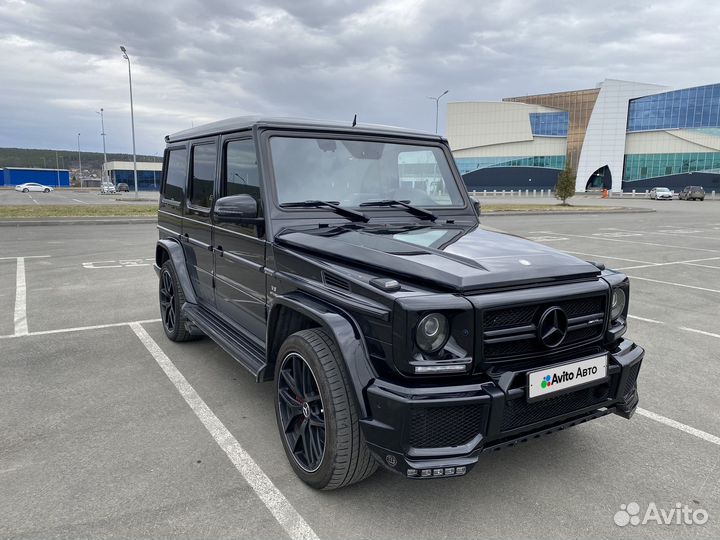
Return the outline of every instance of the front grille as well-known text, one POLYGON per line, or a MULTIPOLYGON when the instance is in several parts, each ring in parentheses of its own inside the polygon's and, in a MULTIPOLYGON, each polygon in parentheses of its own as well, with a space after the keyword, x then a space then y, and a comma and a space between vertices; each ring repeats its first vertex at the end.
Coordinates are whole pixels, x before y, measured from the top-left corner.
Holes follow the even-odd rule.
POLYGON ((409 425, 409 443, 412 448, 436 448, 458 446, 466 443, 483 431, 485 405, 464 405, 463 406, 433 407, 412 410, 409 425))
POLYGON ((499 361, 517 358, 532 357, 548 351, 537 338, 537 325, 544 311, 551 306, 557 306, 563 309, 568 318, 568 332, 563 342, 556 350, 563 350, 572 345, 581 345, 597 339, 602 335, 605 315, 605 294, 595 296, 529 305, 487 309, 482 316, 483 329, 483 356, 486 361, 499 361))
POLYGON ((519 399, 507 401, 503 415, 502 431, 507 431, 538 422, 543 421, 604 402, 609 396, 609 384, 604 384, 599 386, 589 388, 532 403, 528 403, 525 399, 519 399))

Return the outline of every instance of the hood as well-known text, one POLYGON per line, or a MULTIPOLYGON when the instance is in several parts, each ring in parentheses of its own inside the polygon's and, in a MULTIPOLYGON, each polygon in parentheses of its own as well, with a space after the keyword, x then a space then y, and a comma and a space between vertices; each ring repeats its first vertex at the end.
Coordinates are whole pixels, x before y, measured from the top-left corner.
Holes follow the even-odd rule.
POLYGON ((599 275, 600 271, 592 264, 549 247, 508 234, 488 231, 479 228, 442 225, 397 227, 368 225, 360 227, 329 227, 306 230, 285 230, 276 236, 277 243, 332 259, 345 261, 388 274, 431 283, 439 287, 461 292, 469 292, 476 290, 591 278, 599 275))

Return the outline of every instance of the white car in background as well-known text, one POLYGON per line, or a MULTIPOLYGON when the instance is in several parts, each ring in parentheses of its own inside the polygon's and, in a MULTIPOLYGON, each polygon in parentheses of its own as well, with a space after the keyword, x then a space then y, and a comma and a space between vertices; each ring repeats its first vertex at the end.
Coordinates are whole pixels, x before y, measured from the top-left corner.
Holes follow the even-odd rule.
POLYGON ((650 191, 649 195, 651 199, 662 200, 673 200, 673 192, 667 188, 663 187, 655 187, 650 191))
POLYGON ((111 183, 103 183, 100 190, 100 194, 112 194, 116 193, 116 188, 114 187, 116 186, 111 183))
POLYGON ((15 191, 24 192, 22 193, 33 192, 41 192, 48 193, 55 190, 51 187, 37 183, 26 183, 15 186, 15 191))

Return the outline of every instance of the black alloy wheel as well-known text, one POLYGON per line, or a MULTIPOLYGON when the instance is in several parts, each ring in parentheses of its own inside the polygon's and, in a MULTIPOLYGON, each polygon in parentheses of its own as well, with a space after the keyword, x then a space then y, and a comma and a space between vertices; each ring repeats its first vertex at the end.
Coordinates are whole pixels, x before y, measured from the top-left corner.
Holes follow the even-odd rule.
POLYGON ((175 332, 176 324, 175 290, 172 277, 168 269, 164 268, 161 274, 159 295, 160 293, 160 303, 162 320, 167 332, 171 333, 175 332))
POLYGON ((324 408, 317 381, 310 367, 298 353, 291 352, 283 358, 279 373, 280 377, 277 387, 278 397, 278 409, 286 443, 298 465, 305 471, 311 473, 318 470, 325 454, 326 434, 324 408))
POLYGON ((181 309, 185 301, 184 293, 177 277, 177 274, 172 262, 168 260, 161 266, 159 285, 159 302, 162 322, 165 333, 170 340, 178 342, 200 338, 202 334, 191 332, 188 328, 189 322, 183 313, 181 309))

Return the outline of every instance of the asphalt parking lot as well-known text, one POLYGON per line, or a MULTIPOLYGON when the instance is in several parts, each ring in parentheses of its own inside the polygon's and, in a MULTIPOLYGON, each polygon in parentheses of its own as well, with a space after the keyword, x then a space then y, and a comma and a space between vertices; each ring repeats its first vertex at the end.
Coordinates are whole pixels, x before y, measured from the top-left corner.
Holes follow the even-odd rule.
MULTIPOLYGON (((100 194, 100 189, 71 189, 63 188, 48 193, 38 192, 21 193, 11 189, 0 189, 0 206, 7 205, 82 205, 117 204, 119 201, 133 203, 135 198, 135 191, 110 194, 100 194)), ((159 195, 156 191, 140 191, 138 197, 140 203, 148 205, 148 201, 157 202, 159 195)))
POLYGON ((613 415, 484 458, 466 478, 414 482, 383 471, 360 484, 335 492, 316 492, 298 481, 287 462, 276 430, 271 385, 260 385, 209 339, 178 345, 167 340, 158 321, 157 281, 151 265, 157 234, 154 225, 5 227, 0 233, 0 391, 0 537, 156 537, 161 536, 269 538, 555 538, 716 538, 720 536, 720 263, 720 203, 637 201, 637 205, 657 208, 657 213, 596 215, 494 216, 482 219, 484 225, 517 234, 627 272, 632 281, 629 336, 648 350, 639 379, 640 411, 629 421, 613 415), (614 514, 631 502, 671 510, 678 503, 708 512, 705 525, 615 525, 614 514))

